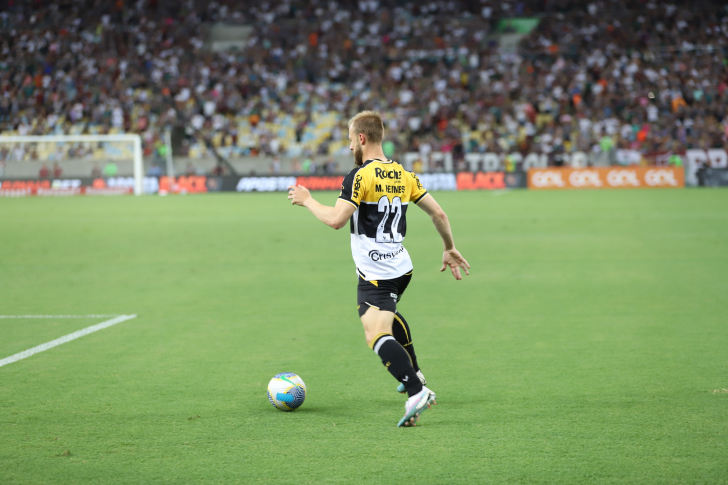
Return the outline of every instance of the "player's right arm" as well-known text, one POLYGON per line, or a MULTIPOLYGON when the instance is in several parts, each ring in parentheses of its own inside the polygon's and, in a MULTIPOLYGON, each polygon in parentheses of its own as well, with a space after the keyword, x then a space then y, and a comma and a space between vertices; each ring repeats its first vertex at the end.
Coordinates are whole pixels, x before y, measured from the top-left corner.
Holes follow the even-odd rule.
POLYGON ((311 196, 308 189, 302 186, 293 185, 288 188, 289 192, 288 198, 293 205, 299 205, 305 207, 315 216, 321 221, 333 228, 338 229, 342 228, 358 208, 366 189, 365 185, 368 181, 370 177, 366 177, 360 173, 358 169, 353 169, 343 180, 341 192, 334 207, 322 205, 311 196))
POLYGON ((310 194, 309 190, 305 187, 300 185, 292 185, 288 187, 289 193, 288 199, 291 200, 292 205, 298 205, 307 208, 314 216, 327 225, 337 230, 343 227, 355 211, 355 207, 339 198, 334 207, 324 205, 315 200, 310 194))
POLYGON ((461 267, 468 276, 470 266, 455 247, 452 233, 448 218, 446 214, 432 196, 431 194, 427 194, 416 204, 430 216, 436 229, 442 238, 443 244, 443 264, 440 271, 444 271, 448 266, 456 280, 461 280, 462 278, 460 271, 461 267))

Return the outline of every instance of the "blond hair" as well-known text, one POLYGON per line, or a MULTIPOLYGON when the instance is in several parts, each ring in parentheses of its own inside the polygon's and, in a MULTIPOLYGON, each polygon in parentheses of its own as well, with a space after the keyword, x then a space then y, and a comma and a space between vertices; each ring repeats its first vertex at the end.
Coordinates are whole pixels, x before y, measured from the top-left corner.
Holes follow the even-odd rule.
POLYGON ((364 134, 368 142, 375 143, 381 143, 384 137, 384 130, 383 119, 380 113, 376 111, 362 111, 349 120, 349 126, 355 135, 364 134))

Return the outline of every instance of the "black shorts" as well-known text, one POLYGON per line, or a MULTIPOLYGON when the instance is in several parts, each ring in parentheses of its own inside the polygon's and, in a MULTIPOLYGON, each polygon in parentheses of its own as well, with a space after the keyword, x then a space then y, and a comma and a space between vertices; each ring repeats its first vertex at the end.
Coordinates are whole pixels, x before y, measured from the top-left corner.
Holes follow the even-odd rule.
POLYGON ((385 311, 396 312, 396 305, 399 300, 406 289, 412 277, 412 271, 397 278, 389 280, 366 281, 360 275, 359 278, 357 292, 357 300, 359 316, 363 316, 370 306, 385 311))

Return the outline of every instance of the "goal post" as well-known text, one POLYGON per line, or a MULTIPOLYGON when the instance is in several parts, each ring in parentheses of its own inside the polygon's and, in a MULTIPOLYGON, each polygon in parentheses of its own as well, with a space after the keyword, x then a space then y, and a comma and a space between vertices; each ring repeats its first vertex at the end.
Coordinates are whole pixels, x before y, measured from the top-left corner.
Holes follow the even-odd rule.
POLYGON ((143 194, 143 181, 144 173, 142 147, 141 137, 137 134, 122 134, 100 135, 32 135, 28 136, 14 135, 5 136, 0 134, 0 144, 25 143, 83 143, 106 142, 122 142, 131 143, 133 147, 133 164, 134 194, 138 196, 143 194))

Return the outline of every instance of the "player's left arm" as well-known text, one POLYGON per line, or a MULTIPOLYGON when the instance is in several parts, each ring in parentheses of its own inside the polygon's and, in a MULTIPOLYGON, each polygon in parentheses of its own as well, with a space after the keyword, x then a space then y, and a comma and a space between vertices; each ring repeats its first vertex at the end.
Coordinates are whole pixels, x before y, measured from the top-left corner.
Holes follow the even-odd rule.
POLYGON ((324 205, 315 200, 311 195, 308 189, 300 185, 292 185, 288 188, 289 192, 288 199, 291 200, 292 205, 298 205, 306 208, 321 221, 327 225, 335 229, 339 229, 343 227, 350 218, 356 209, 356 207, 350 203, 338 198, 334 207, 324 205))
POLYGON ((456 249, 448 217, 430 193, 425 195, 416 205, 424 210, 431 218, 436 229, 442 238, 443 244, 443 263, 440 272, 445 271, 448 266, 456 280, 462 280, 460 268, 468 275, 470 266, 457 249, 456 249))

